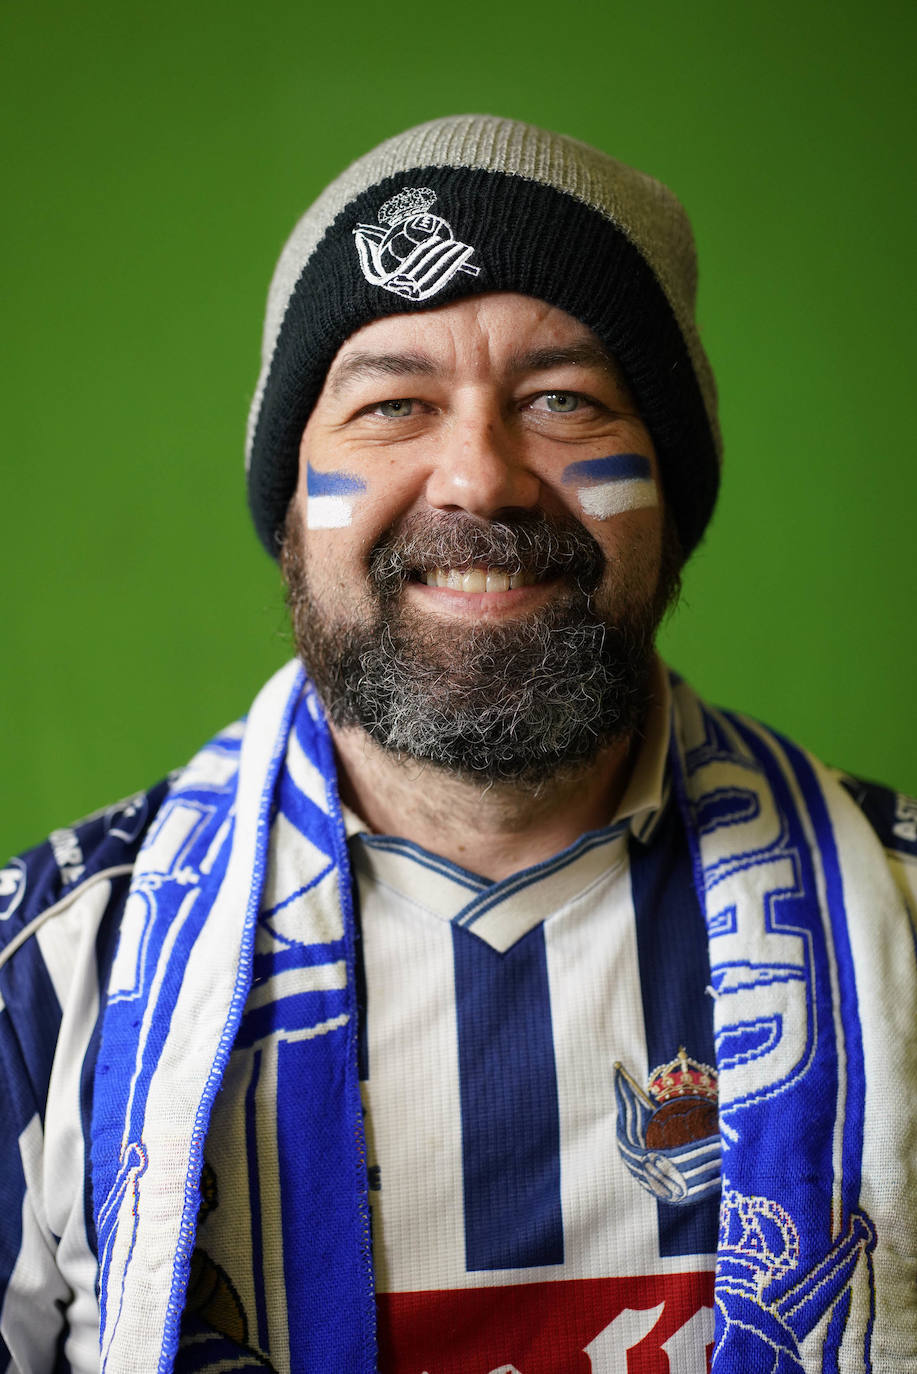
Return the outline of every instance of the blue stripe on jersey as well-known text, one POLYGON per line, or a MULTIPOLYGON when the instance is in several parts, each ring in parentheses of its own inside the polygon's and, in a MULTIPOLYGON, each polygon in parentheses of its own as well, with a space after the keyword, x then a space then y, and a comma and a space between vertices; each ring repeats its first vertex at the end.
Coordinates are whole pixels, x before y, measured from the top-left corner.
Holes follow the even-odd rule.
POLYGON ((17 1031, 24 1065, 32 1084, 42 1125, 52 1066, 60 1031, 61 1010, 55 989, 35 938, 26 941, 4 967, 0 990, 8 1005, 34 1009, 34 1014, 19 1017, 17 1031))
POLYGON ((502 954, 460 927, 452 927, 461 1103, 466 1266, 468 1271, 534 1267, 564 1263, 564 1244, 560 1183, 560 1138, 558 1096, 544 930, 541 924, 502 954))
MULTIPOLYGON (((9 1279, 17 1261, 22 1239, 22 1205, 26 1187, 18 1141, 19 1134, 36 1113, 37 1105, 22 1062, 21 1051, 8 1011, 4 1008, 0 1013, 0 1092, 2 1090, 4 1129, 0 1157, 0 1215, 4 1219, 0 1231, 0 1310, 3 1303, 9 1279)), ((10 1358, 9 1350, 0 1336, 0 1355, 3 1370, 7 1369, 10 1358)))
MULTIPOLYGON (((629 843, 631 880, 649 1071, 673 1059, 682 1045, 690 1057, 711 1066, 715 1064, 712 1000, 706 992, 710 979, 707 937, 704 920, 695 892, 690 851, 676 805, 668 804, 648 847, 632 836, 629 843)), ((660 1255, 664 1257, 715 1253, 718 1233, 719 1193, 714 1193, 689 1204, 657 1201, 660 1255)))

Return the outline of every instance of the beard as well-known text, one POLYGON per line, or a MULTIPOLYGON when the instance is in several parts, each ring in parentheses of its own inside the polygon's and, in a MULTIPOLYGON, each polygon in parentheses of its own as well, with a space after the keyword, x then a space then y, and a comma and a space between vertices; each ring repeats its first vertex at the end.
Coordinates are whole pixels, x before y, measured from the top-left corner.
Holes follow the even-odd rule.
POLYGON ((505 783, 536 792, 547 780, 576 774, 594 761, 601 750, 626 738, 641 725, 647 708, 647 686, 656 630, 679 585, 680 549, 673 528, 665 527, 661 568, 654 569, 655 552, 638 545, 610 568, 600 546, 578 521, 519 512, 510 519, 485 522, 461 512, 417 513, 384 534, 372 549, 367 566, 371 608, 363 617, 337 618, 317 599, 307 573, 301 515, 290 505, 280 554, 296 647, 333 725, 361 728, 385 750, 402 759, 418 760, 483 783, 505 783), (435 568, 468 569, 475 566, 560 582, 548 604, 508 622, 486 623, 417 612, 400 595, 405 584, 435 568))

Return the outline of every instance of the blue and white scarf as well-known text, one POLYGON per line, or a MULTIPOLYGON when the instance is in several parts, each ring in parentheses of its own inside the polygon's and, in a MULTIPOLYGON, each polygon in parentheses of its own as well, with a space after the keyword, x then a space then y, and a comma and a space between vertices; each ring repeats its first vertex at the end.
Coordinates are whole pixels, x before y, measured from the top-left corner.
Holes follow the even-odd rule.
MULTIPOLYGON (((353 907, 331 743, 318 701, 298 666, 291 663, 264 687, 244 724, 221 734, 177 777, 138 858, 109 987, 95 1082, 92 1171, 100 1260, 102 1370, 173 1369, 195 1235, 204 1144, 212 1106, 236 1037, 279 1032, 277 1082, 277 1128, 291 1369, 317 1374, 375 1374, 375 1317, 365 1151, 358 1079, 353 907), (289 989, 265 1013, 245 1006, 267 946, 289 989)), ((917 1162, 909 1089, 917 1079, 915 960, 909 916, 872 830, 832 773, 758 725, 710 709, 675 681, 672 769, 708 931, 720 1098, 722 1197, 716 1285, 715 1374, 917 1370, 916 1225, 911 1218, 917 1162)))

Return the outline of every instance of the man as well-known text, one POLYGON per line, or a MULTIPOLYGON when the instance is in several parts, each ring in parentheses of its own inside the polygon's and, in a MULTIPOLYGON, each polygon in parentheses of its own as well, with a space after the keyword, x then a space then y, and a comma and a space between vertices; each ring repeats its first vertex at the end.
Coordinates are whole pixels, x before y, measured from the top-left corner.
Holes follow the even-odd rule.
POLYGON ((11 1369, 99 1368, 125 1370, 397 1371, 401 1374, 702 1370, 759 1371, 917 1370, 914 1235, 907 1202, 917 1169, 907 1087, 914 1074, 913 809, 889 792, 840 777, 758 725, 708 708, 653 658, 653 635, 714 507, 719 468, 714 386, 693 324, 694 251, 685 214, 666 188, 584 145, 507 120, 466 117, 435 121, 384 143, 332 183, 295 229, 274 275, 248 443, 249 500, 258 533, 285 572, 299 658, 266 686, 248 714, 163 785, 62 832, 3 871, 2 1048, 7 1087, 2 1334, 11 1369))

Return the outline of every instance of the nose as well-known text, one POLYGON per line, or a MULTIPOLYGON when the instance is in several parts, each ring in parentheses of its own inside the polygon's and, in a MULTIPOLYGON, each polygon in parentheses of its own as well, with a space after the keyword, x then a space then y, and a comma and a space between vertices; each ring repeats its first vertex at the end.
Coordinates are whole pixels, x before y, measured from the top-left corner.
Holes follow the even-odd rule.
POLYGON ((523 445, 499 416, 490 415, 461 420, 443 442, 427 481, 426 499, 433 508, 445 510, 463 510, 482 518, 492 518, 500 511, 510 508, 533 509, 541 496, 541 480, 528 465, 523 445))

